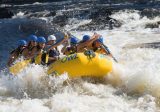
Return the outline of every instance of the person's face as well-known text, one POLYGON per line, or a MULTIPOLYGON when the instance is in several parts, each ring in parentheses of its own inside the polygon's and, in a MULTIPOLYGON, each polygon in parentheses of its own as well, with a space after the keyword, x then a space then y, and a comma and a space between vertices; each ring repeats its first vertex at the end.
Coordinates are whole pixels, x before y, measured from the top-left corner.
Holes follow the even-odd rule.
POLYGON ((31 45, 34 46, 38 45, 37 44, 37 42, 35 41, 31 41, 31 45))
POLYGON ((45 47, 45 43, 39 43, 39 47, 43 49, 45 47))
POLYGON ((25 48, 26 46, 27 45, 23 45, 22 47, 21 45, 21 48, 25 48))
POLYGON ((24 46, 20 46, 20 49, 22 49, 26 48, 26 45, 22 45, 24 46))
POLYGON ((55 42, 55 40, 50 40, 50 42, 49 40, 47 44, 50 45, 54 44, 55 42))

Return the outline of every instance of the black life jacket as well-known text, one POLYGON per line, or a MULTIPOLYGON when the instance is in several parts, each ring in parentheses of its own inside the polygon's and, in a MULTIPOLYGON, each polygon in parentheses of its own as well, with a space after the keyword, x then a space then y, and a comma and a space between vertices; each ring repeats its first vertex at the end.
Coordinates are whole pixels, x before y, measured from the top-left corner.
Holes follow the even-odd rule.
POLYGON ((77 53, 77 47, 75 46, 73 47, 72 45, 71 47, 67 47, 67 51, 71 54, 77 53))
POLYGON ((11 54, 16 53, 17 57, 21 56, 23 51, 24 51, 25 48, 21 49, 23 48, 19 47, 14 50, 9 53, 11 54))
POLYGON ((52 49, 54 50, 50 50, 49 53, 49 57, 53 57, 61 55, 60 54, 58 50, 52 49))

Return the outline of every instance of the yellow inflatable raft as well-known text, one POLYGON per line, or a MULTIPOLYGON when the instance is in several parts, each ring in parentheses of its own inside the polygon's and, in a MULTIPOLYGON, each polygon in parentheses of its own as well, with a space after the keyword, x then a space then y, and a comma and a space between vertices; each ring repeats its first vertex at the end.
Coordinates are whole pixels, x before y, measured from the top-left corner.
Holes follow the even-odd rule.
POLYGON ((67 56, 66 56, 61 59, 50 65, 48 70, 48 74, 62 74, 66 72, 68 73, 69 77, 73 78, 75 77, 88 76, 97 77, 101 77, 108 74, 108 73, 112 71, 112 61, 106 56, 102 54, 95 53, 95 57, 90 58, 82 53, 76 53, 78 54, 74 54, 67 56))
MULTIPOLYGON (((106 56, 102 54, 95 53, 95 57, 93 57, 91 58, 85 55, 83 54, 85 53, 76 53, 78 54, 74 54, 67 56, 66 56, 55 62, 48 67, 48 71, 46 72, 50 75, 51 74, 60 74, 60 75, 66 72, 68 73, 69 77, 73 78, 75 77, 88 76, 97 77, 101 77, 108 74, 108 73, 112 71, 112 61, 106 56)), ((31 60, 25 60, 20 62, 19 62, 14 65, 11 67, 9 67, 10 73, 14 74, 12 75, 16 75, 20 72, 27 66, 30 64, 31 60)))

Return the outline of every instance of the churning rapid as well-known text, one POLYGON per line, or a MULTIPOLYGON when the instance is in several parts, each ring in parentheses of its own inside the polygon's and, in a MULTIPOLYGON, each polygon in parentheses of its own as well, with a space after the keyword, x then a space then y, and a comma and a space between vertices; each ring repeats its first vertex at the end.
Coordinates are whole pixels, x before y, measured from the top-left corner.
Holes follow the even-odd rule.
MULTIPOLYGON (((0 19, 0 30, 1 35, 0 42, 1 45, 0 64, 1 69, 0 74, 0 112, 55 112, 112 112, 156 112, 160 111, 159 107, 160 107, 159 101, 160 93, 160 51, 158 47, 158 43, 160 40, 160 15, 150 16, 143 15, 139 10, 117 10, 108 16, 113 20, 113 29, 111 30, 109 25, 102 20, 94 20, 87 15, 89 9, 87 3, 85 7, 83 7, 79 3, 77 7, 69 2, 70 6, 61 8, 54 7, 55 12, 54 17, 50 9, 52 5, 59 7, 67 3, 63 2, 57 3, 39 3, 21 5, 15 5, 13 8, 16 14, 10 19, 0 19), (55 29, 63 31, 70 31, 72 34, 81 39, 84 33, 85 34, 93 35, 94 31, 100 34, 105 38, 105 43, 120 63, 113 63, 114 71, 102 79, 88 78, 68 79, 67 73, 57 77, 51 76, 47 76, 46 71, 47 68, 43 66, 31 64, 15 77, 11 75, 5 65, 9 54, 8 54, 11 49, 15 47, 15 44, 18 39, 27 37, 30 33, 37 32, 38 35, 47 35, 57 31, 55 29), (46 10, 39 9, 39 10, 35 7, 42 7, 46 10), (72 10, 78 10, 75 14, 72 10), (66 16, 62 16, 65 12, 66 16), (82 12, 84 16, 80 16, 82 12), (95 29, 91 29, 94 25, 95 29), (65 22, 61 21, 62 18, 65 22), (59 25, 55 24, 59 22, 59 25), (38 28, 38 31, 34 30, 38 28)), ((101 15, 104 19, 106 15, 101 15)))

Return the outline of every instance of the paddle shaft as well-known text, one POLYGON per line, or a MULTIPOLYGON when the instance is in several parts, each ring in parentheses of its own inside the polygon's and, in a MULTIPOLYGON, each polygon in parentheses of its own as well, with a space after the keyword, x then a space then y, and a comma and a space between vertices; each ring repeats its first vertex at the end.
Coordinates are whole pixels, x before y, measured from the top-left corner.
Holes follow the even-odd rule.
POLYGON ((45 52, 47 52, 54 46, 58 44, 64 40, 62 39, 66 38, 64 37, 62 38, 55 43, 48 47, 49 48, 44 49, 45 52))
POLYGON ((114 60, 114 61, 118 63, 117 59, 114 57, 110 51, 107 46, 102 43, 101 42, 102 45, 109 54, 111 54, 111 55, 114 60))

